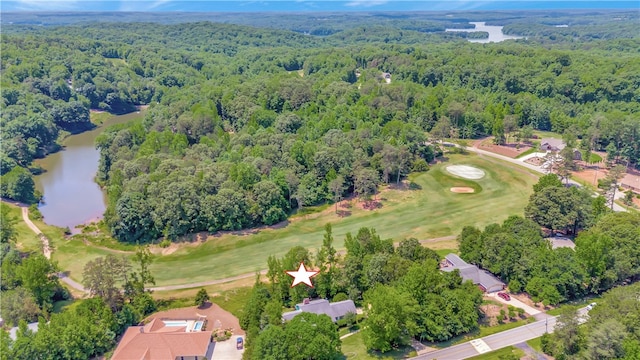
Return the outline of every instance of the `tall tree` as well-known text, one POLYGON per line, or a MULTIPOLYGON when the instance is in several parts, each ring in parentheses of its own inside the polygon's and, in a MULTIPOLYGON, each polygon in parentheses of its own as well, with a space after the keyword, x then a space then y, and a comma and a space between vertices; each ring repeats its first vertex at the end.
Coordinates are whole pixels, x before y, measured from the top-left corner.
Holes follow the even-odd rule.
POLYGON ((338 259, 336 250, 333 245, 332 227, 329 223, 325 225, 325 232, 322 246, 318 251, 316 257, 316 263, 319 268, 319 272, 315 279, 317 286, 317 293, 323 298, 331 298, 336 292, 337 287, 335 283, 336 279, 338 259))
POLYGON ((11 211, 8 205, 0 202, 0 244, 4 244, 15 241, 16 237, 15 225, 17 222, 16 218, 10 214, 11 211))
POLYGON ((52 299, 56 290, 60 286, 57 275, 57 266, 46 258, 41 254, 32 255, 23 261, 16 271, 16 275, 20 280, 22 285, 25 289, 29 290, 40 307, 49 310, 52 305, 52 299))
POLYGON ((409 295, 394 288, 389 286, 380 285, 364 294, 365 311, 367 316, 363 324, 363 335, 365 344, 368 349, 378 350, 384 352, 388 351, 400 345, 405 345, 408 341, 410 336, 416 331, 416 327, 413 321, 414 316, 417 310, 417 304, 409 295))
POLYGON ((123 282, 127 283, 127 275, 131 267, 126 258, 110 254, 104 257, 100 257, 90 261, 85 266, 83 272, 83 284, 93 296, 100 296, 110 306, 112 310, 117 310, 122 304, 123 298, 119 287, 119 283, 123 282))
POLYGON ((341 353, 341 344, 337 327, 326 314, 318 315, 313 313, 303 312, 295 317, 285 325, 285 337, 288 349, 288 359, 295 360, 317 359, 318 360, 332 360, 338 357, 341 353))
POLYGON ((329 182, 328 186, 333 196, 333 200, 335 204, 335 212, 338 213, 338 204, 342 197, 342 195, 344 191, 344 178, 342 175, 338 175, 337 177, 329 182))

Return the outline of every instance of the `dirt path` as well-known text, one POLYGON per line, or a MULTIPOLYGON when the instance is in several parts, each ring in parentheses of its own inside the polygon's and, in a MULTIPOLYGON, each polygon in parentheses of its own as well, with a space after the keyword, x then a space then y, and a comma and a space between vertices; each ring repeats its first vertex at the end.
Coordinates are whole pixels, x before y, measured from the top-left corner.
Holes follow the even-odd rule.
MULTIPOLYGON (((256 276, 256 272, 252 272, 226 278, 213 280, 194 283, 186 284, 182 284, 162 286, 148 288, 148 290, 157 291, 163 291, 178 290, 215 285, 231 282, 248 278, 256 276)), ((442 241, 453 240, 457 238, 454 234, 450 236, 421 240, 419 241, 421 244, 432 243, 442 241)), ((338 255, 342 255, 346 254, 346 250, 340 250, 336 252, 338 255)), ((268 270, 262 270, 259 272, 262 276, 266 274, 268 270)), ((394 243, 394 246, 398 246, 399 243, 394 243)))
MULTIPOLYGON (((22 218, 27 225, 40 239, 42 243, 43 247, 43 254, 47 259, 51 259, 52 250, 50 246, 49 240, 35 224, 30 220, 28 208, 26 204, 22 204, 10 201, 6 201, 6 202, 17 205, 21 208, 22 218)), ((57 274, 58 278, 73 288, 77 290, 82 292, 86 292, 85 288, 79 283, 73 280, 61 272, 57 274)))

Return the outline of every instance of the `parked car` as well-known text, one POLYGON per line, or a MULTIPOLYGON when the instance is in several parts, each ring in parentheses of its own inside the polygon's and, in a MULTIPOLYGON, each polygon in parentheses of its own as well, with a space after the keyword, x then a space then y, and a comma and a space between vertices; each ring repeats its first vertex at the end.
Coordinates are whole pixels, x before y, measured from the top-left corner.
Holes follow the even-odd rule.
POLYGON ((592 303, 588 305, 587 304, 586 310, 588 311, 592 310, 595 305, 596 305, 598 304, 594 302, 592 303))
POLYGON ((237 349, 240 350, 243 348, 243 338, 241 337, 237 337, 236 344, 237 349))
POLYGON ((504 292, 499 292, 497 295, 507 301, 511 300, 510 299, 510 295, 504 292))

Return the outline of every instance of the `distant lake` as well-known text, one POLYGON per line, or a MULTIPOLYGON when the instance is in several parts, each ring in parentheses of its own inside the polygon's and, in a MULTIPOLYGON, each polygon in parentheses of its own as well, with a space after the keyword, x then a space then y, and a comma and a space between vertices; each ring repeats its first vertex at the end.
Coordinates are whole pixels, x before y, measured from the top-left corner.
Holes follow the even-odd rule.
POLYGON ((95 138, 111 125, 127 122, 143 116, 143 112, 135 112, 128 114, 109 118, 100 126, 92 130, 70 136, 63 141, 64 149, 34 162, 45 169, 44 173, 35 177, 36 188, 43 193, 43 202, 39 205, 39 209, 43 215, 45 223, 61 227, 69 227, 72 231, 76 225, 88 223, 102 218, 106 208, 105 195, 94 179, 97 173, 100 154, 95 147, 95 138))
POLYGON ((485 25, 485 22, 471 22, 469 23, 475 25, 475 28, 471 29, 447 29, 444 31, 451 32, 487 32, 489 35, 489 37, 485 39, 467 39, 469 42, 480 43, 499 42, 511 39, 519 39, 524 38, 520 36, 516 36, 506 35, 502 32, 503 26, 491 26, 485 25))

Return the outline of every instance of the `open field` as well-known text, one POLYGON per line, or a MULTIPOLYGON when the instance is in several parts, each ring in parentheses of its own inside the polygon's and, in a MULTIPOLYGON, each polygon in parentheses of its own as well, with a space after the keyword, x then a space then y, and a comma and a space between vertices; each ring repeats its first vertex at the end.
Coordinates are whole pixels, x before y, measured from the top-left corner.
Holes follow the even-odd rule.
MULTIPOLYGON (((532 186, 537 180, 537 176, 520 167, 475 155, 452 155, 448 161, 433 166, 430 171, 411 175, 409 180, 420 186, 418 190, 387 188, 377 196, 383 207, 370 211, 354 205, 345 209, 349 216, 340 217, 333 212, 332 206, 322 212, 293 220, 285 226, 277 229, 264 229, 257 231, 246 231, 247 235, 226 234, 210 236, 207 242, 180 245, 176 251, 167 255, 157 255, 151 267, 158 286, 190 283, 224 278, 265 269, 268 255, 282 256, 291 246, 300 245, 313 250, 321 245, 325 223, 332 223, 336 249, 342 249, 346 232, 356 233, 360 227, 374 227, 383 238, 393 238, 395 242, 410 237, 425 239, 457 234, 467 225, 483 226, 493 222, 500 222, 510 215, 521 214, 531 192, 532 186), (444 171, 444 167, 453 164, 465 164, 475 166, 485 171, 487 176, 478 180, 456 178, 444 171), (455 186, 472 187, 476 192, 472 194, 453 194, 449 189, 455 186)), ((110 253, 131 255, 133 252, 124 252, 93 246, 82 241, 61 239, 59 234, 47 234, 53 241, 55 248, 53 256, 62 269, 69 271, 72 278, 81 280, 82 266, 92 259, 110 253)), ((456 247, 454 240, 447 240, 442 244, 429 242, 428 247, 436 249, 451 249, 456 247)))

